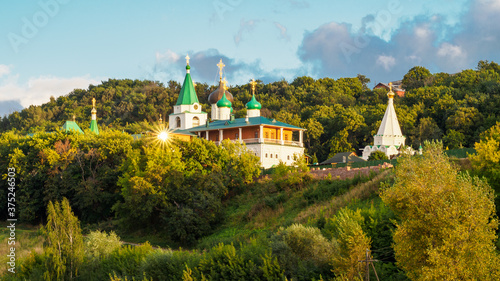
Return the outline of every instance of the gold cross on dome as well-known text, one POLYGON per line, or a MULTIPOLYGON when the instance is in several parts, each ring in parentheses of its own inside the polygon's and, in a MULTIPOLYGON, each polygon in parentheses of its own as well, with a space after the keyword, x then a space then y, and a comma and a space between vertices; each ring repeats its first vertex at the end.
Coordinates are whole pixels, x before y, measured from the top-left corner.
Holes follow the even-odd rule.
POLYGON ((189 65, 189 62, 190 58, 188 54, 185 58, 186 60, 187 65, 189 65))
POLYGON ((389 83, 390 91, 392 91, 392 82, 389 83))
POLYGON ((221 58, 220 61, 217 65, 219 69, 220 80, 221 78, 222 80, 222 74, 224 66, 225 68, 225 63, 224 65, 221 58))
POLYGON ((224 78, 223 82, 223 86, 224 90, 227 90, 228 88, 226 78, 224 78))
POLYGON ((93 107, 95 108, 96 100, 94 97, 92 100, 93 107))
POLYGON ((257 83, 253 78, 251 83, 250 81, 250 83, 252 88, 252 93, 256 92, 255 91, 255 87, 257 83))

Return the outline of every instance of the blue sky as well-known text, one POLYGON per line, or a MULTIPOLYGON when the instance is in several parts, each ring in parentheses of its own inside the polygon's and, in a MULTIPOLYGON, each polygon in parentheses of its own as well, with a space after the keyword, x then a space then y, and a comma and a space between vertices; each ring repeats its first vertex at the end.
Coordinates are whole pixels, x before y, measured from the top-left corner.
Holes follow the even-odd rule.
POLYGON ((224 72, 230 85, 243 84, 254 78, 269 82, 284 79, 291 81, 298 76, 307 75, 317 78, 325 77, 340 78, 364 74, 374 82, 386 82, 400 79, 412 66, 421 65, 435 72, 457 72, 463 69, 474 68, 479 60, 500 61, 500 0, 463 0, 423 1, 397 0, 379 1, 357 0, 350 1, 302 0, 208 0, 174 1, 156 0, 136 1, 128 0, 88 1, 74 0, 41 0, 37 1, 4 1, 0 10, 0 114, 31 105, 46 103, 51 95, 56 96, 67 94, 74 88, 84 88, 110 78, 150 79, 165 82, 171 80, 182 81, 186 54, 191 56, 192 75, 195 82, 216 83, 217 63, 221 58, 227 66, 224 72))

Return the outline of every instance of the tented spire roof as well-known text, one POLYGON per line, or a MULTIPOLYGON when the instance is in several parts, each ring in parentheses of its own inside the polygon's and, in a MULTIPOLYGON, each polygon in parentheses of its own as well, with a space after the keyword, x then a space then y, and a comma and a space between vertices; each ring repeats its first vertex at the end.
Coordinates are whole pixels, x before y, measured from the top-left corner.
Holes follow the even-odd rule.
POLYGON ((394 107, 393 102, 394 93, 392 91, 392 86, 388 94, 389 99, 388 100, 388 105, 383 118, 381 124, 377 133, 377 135, 382 136, 402 136, 402 133, 397 117, 394 107))

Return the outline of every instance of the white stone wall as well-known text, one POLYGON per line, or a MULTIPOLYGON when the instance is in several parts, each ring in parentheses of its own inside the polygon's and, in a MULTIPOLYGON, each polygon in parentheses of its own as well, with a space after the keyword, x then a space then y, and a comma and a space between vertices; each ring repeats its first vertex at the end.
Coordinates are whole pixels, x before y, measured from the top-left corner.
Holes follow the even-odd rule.
POLYGON ((193 128, 193 119, 194 117, 198 117, 199 121, 199 125, 205 125, 207 120, 207 114, 205 113, 183 113, 179 114, 171 114, 169 117, 169 129, 173 130, 176 129, 186 130, 185 129, 193 128), (181 127, 179 128, 176 125, 176 117, 179 117, 181 120, 181 127))
POLYGON ((214 120, 218 120, 219 118, 219 109, 216 104, 212 104, 211 107, 211 119, 214 120))
POLYGON ((294 161, 294 155, 300 156, 304 154, 304 147, 282 145, 272 144, 266 144, 262 143, 260 144, 253 144, 247 145, 248 149, 258 156, 260 159, 261 166, 266 169, 279 164, 280 160, 287 165, 292 165, 294 161))

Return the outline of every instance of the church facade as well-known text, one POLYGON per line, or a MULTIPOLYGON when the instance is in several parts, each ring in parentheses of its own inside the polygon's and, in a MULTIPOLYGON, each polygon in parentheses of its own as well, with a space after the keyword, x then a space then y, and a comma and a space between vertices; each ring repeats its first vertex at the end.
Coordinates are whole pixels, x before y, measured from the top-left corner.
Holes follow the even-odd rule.
POLYGON ((188 132, 217 144, 226 139, 237 142, 245 143, 247 148, 253 153, 260 158, 260 163, 263 168, 269 168, 282 162, 288 165, 293 164, 295 156, 300 156, 304 154, 303 135, 305 129, 264 117, 260 115, 261 105, 255 97, 255 88, 256 82, 252 80, 252 99, 246 104, 247 114, 245 118, 234 118, 232 105, 233 97, 231 93, 227 91, 226 81, 223 77, 223 69, 224 65, 221 60, 218 65, 219 69, 219 87, 209 95, 208 100, 211 106, 211 121, 208 120, 208 114, 202 111, 193 84, 190 74, 189 57, 186 57, 187 62, 185 79, 177 102, 174 107, 174 111, 169 117, 169 129, 177 133, 188 132))

